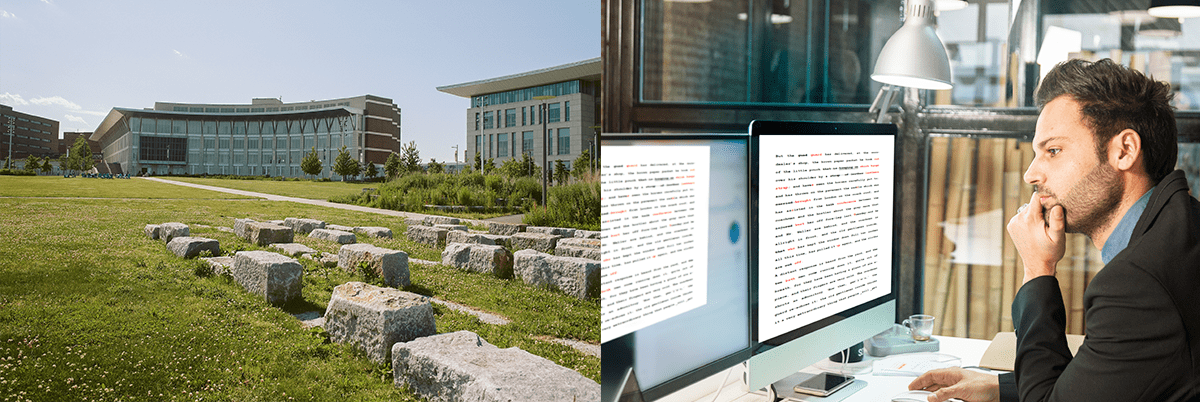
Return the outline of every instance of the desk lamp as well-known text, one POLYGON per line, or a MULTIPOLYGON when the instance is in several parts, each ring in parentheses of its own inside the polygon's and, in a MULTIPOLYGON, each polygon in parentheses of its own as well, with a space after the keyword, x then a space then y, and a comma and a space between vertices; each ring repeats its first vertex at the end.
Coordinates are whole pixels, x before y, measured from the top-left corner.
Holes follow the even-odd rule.
POLYGON ((941 90, 953 88, 948 56, 944 46, 937 35, 934 14, 933 0, 907 0, 905 8, 905 20, 903 25, 891 36, 882 49, 877 59, 875 69, 870 78, 884 84, 871 106, 870 112, 878 112, 877 122, 881 123, 899 87, 941 90))

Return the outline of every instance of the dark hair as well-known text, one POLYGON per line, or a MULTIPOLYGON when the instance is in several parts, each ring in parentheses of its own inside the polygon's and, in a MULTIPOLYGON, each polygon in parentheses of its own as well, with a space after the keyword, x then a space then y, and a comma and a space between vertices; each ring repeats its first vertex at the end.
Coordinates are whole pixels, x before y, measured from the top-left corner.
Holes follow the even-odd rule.
POLYGON ((1174 169, 1178 151, 1176 122, 1174 116, 1174 109, 1170 104, 1173 95, 1170 84, 1154 80, 1140 72, 1120 65, 1109 59, 1092 62, 1076 59, 1072 59, 1057 65, 1046 75, 1036 90, 1035 101, 1040 111, 1049 102, 1065 94, 1080 103, 1085 124, 1093 131, 1098 153, 1102 160, 1107 156, 1107 142, 1123 129, 1132 129, 1141 136, 1142 154, 1145 168, 1152 181, 1157 183, 1174 169))

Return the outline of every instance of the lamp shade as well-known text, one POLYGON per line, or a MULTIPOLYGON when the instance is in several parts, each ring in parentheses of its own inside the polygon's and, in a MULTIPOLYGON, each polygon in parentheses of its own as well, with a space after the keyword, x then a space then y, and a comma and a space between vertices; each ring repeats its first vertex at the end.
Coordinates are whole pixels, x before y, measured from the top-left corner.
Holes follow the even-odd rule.
POLYGON ((1200 0, 1152 0, 1148 11, 1150 15, 1161 18, 1191 18, 1200 17, 1200 0))
POLYGON ((952 88, 952 79, 948 56, 944 46, 936 33, 933 17, 934 10, 932 0, 908 0, 905 9, 906 19, 903 25, 888 40, 879 54, 874 71, 871 76, 873 80, 887 84, 914 88, 943 90, 952 88))

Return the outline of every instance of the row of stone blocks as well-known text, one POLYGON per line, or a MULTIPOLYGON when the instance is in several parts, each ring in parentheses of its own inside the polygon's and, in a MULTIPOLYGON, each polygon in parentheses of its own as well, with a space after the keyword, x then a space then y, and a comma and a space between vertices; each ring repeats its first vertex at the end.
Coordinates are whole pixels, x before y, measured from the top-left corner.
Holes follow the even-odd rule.
POLYGON ((519 277, 524 282, 531 285, 548 287, 581 299, 595 298, 599 296, 600 261, 576 257, 556 256, 528 249, 510 253, 506 248, 496 245, 461 243, 449 243, 442 253, 442 264, 473 272, 490 273, 501 278, 519 277))
POLYGON ((569 247, 563 255, 599 260, 599 239, 569 237, 574 234, 575 229, 549 228, 528 228, 532 229, 548 229, 543 232, 517 232, 510 235, 471 233, 462 225, 439 224, 434 226, 412 225, 408 227, 407 235, 412 241, 436 247, 454 243, 471 243, 506 246, 517 250, 531 249, 547 253, 556 253, 556 248, 561 244, 569 247))
POLYGON ((471 332, 465 331, 436 335, 435 319, 429 298, 395 289, 378 287, 359 282, 350 282, 334 288, 325 315, 325 329, 333 342, 350 344, 364 351, 368 358, 377 363, 392 362, 394 386, 407 387, 431 401, 586 401, 599 400, 599 384, 574 371, 517 348, 500 349, 471 332))

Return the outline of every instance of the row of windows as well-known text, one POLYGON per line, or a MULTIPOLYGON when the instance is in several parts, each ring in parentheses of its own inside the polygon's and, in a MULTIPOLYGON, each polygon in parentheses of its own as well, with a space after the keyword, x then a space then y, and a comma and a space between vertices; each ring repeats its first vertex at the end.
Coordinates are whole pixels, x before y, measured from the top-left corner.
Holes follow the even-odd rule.
MULTIPOLYGON (((510 108, 503 110, 504 125, 500 127, 498 119, 500 119, 502 111, 498 110, 494 111, 484 111, 482 114, 483 129, 518 127, 516 118, 517 114, 517 108, 510 108)), ((544 115, 548 118, 547 123, 555 123, 565 121, 570 121, 570 102, 566 101, 561 104, 557 102, 546 104, 547 111, 544 115)), ((537 118, 537 111, 540 105, 535 106, 520 107, 521 119, 520 126, 543 124, 537 118), (528 120, 527 116, 532 116, 528 120)), ((475 130, 479 130, 481 113, 475 113, 475 130)))
MULTIPOLYGON (((579 93, 581 92, 581 81, 577 80, 558 83, 484 95, 480 95, 472 97, 472 107, 478 107, 519 102, 531 100, 536 96, 558 96, 579 93)), ((585 84, 584 87, 589 86, 585 84)))
POLYGON ((261 138, 247 137, 198 138, 194 137, 188 138, 188 148, 193 150, 204 149, 258 149, 301 150, 308 150, 314 147, 320 151, 333 149, 335 150, 343 146, 351 147, 355 146, 355 139, 351 136, 336 136, 298 137, 261 138))
POLYGON ((21 117, 19 117, 15 118, 19 121, 24 122, 28 122, 36 124, 39 124, 48 127, 52 127, 52 124, 41 121, 36 121, 21 117))
POLYGON ((55 134, 48 131, 35 128, 30 128, 23 126, 17 126, 10 124, 6 124, 3 126, 10 128, 14 128, 29 131, 46 134, 55 134))
MULTIPOLYGON (((35 140, 39 140, 45 142, 51 142, 49 139, 40 137, 31 137, 23 135, 17 134, 15 134, 17 138, 30 139, 35 140)), ((46 134, 50 134, 51 133, 45 132, 46 134)))
POLYGON ((306 105, 294 106, 272 107, 202 107, 174 106, 172 111, 179 112, 202 113, 257 113, 306 110, 316 110, 341 106, 350 106, 350 102, 341 102, 339 103, 328 103, 321 105, 306 105))
POLYGON ((200 134, 293 134, 332 133, 353 131, 354 126, 349 119, 341 118, 330 118, 287 120, 255 121, 210 121, 171 119, 162 119, 131 117, 128 121, 130 131, 149 133, 200 134))
POLYGON ((12 146, 17 147, 22 147, 35 149, 50 150, 50 149, 51 148, 42 146, 36 145, 31 145, 23 143, 16 143, 12 146))
MULTIPOLYGON (((534 153, 535 131, 525 131, 520 133, 521 147, 520 153, 516 151, 516 141, 518 137, 517 132, 481 135, 476 135, 476 145, 475 149, 479 152, 482 159, 514 157, 523 153, 534 153), (485 147, 484 141, 488 142, 485 147), (511 135, 512 141, 509 141, 511 135)), ((570 128, 557 128, 557 135, 554 129, 550 130, 547 147, 550 155, 570 155, 570 128), (557 147, 554 143, 557 136, 557 147)))

